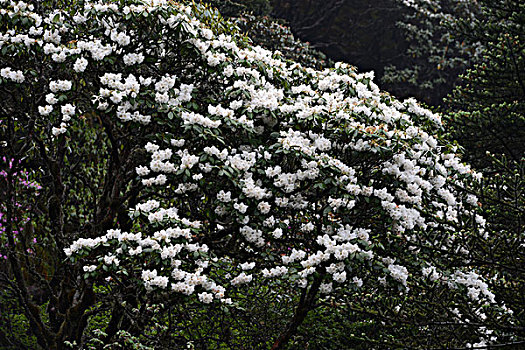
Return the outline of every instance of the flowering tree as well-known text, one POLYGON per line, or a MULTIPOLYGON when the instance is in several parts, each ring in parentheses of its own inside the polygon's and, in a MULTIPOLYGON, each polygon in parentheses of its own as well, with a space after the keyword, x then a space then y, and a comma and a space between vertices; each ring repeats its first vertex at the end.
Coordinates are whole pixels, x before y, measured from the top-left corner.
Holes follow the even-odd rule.
POLYGON ((295 38, 289 27, 278 22, 267 16, 254 16, 250 14, 240 14, 238 17, 230 19, 242 30, 246 32, 255 45, 258 45, 272 51, 279 51, 286 58, 299 63, 305 67, 310 67, 318 69, 326 68, 329 66, 333 66, 333 62, 328 59, 323 53, 311 47, 309 43, 301 41, 295 38))
POLYGON ((249 2, 243 1, 239 3, 228 1, 220 1, 209 0, 201 2, 217 8, 221 15, 226 17, 237 25, 252 41, 254 45, 260 46, 271 51, 279 51, 286 58, 294 61, 304 66, 321 69, 334 65, 323 53, 312 48, 309 43, 296 39, 288 26, 284 25, 279 21, 273 18, 268 15, 271 7, 267 1, 261 1, 249 2))
MULTIPOLYGON (((8 126, 8 150, 15 155, 35 143, 49 175, 48 226, 56 240, 57 273, 72 290, 68 297, 51 288, 50 303, 63 298, 58 310, 48 307, 52 325, 46 325, 39 310, 27 307, 25 311, 41 347, 88 346, 84 334, 90 316, 113 307, 101 343, 111 343, 119 331, 129 331, 130 337, 164 334, 179 345, 196 338, 171 317, 172 306, 205 310, 235 310, 243 306, 238 295, 251 285, 261 286, 280 303, 292 299, 290 320, 262 344, 280 349, 291 339, 321 296, 365 292, 407 295, 432 283, 448 291, 453 304, 442 302, 437 319, 477 320, 470 338, 451 340, 451 344, 497 340, 483 320, 505 321, 511 316, 490 290, 482 275, 469 264, 471 236, 485 235, 476 197, 465 192, 480 176, 457 158, 454 147, 443 138, 440 116, 422 108, 412 99, 401 102, 378 90, 371 73, 359 74, 343 63, 322 71, 306 68, 259 47, 251 47, 230 23, 220 21, 202 6, 188 7, 163 0, 118 2, 78 2, 62 11, 20 3, 2 1, 1 86, 8 126), (86 148, 109 155, 101 171, 90 176, 89 162, 74 152, 86 148), (152 302, 170 305, 166 323, 151 331, 148 324, 152 302), (65 206, 63 199, 84 182, 89 189, 88 199, 73 197, 88 207, 65 206), (102 306, 94 302, 95 285, 106 290, 98 295, 109 302, 102 306), (31 143, 15 143, 16 132, 31 136, 31 143), (296 300, 280 292, 299 289, 296 300), (72 216, 80 229, 67 229, 72 216), (79 181, 64 182, 64 176, 78 177, 79 181), (100 130, 93 141, 90 130, 100 130)), ((199 340, 229 345, 233 334, 226 332, 199 340)), ((14 273, 22 303, 28 299, 23 275, 14 273)), ((20 269, 14 256, 10 261, 14 272, 20 269)))

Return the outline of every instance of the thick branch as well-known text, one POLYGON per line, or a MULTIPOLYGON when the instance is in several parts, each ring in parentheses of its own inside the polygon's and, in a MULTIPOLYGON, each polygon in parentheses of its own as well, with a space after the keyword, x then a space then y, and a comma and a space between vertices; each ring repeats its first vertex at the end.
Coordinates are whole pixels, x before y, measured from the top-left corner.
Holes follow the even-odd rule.
POLYGON ((295 312, 294 316, 292 320, 286 328, 284 332, 282 332, 272 346, 272 350, 282 349, 291 338, 296 332, 299 326, 302 324, 308 313, 313 307, 323 278, 320 276, 316 276, 308 292, 303 294, 295 312))

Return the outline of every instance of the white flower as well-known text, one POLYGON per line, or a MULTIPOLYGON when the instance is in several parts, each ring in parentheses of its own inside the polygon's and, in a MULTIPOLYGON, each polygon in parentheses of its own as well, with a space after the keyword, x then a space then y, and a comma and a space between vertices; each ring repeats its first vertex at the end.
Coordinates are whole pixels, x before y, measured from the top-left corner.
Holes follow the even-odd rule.
POLYGON ((148 167, 144 166, 143 166, 136 167, 136 171, 139 176, 145 176, 149 174, 150 173, 150 169, 148 167))
POLYGON ((114 29, 111 32, 110 38, 119 45, 122 46, 126 46, 131 42, 131 38, 123 32, 119 33, 114 29))
POLYGON ((404 266, 392 264, 389 264, 387 268, 390 272, 391 276, 395 279, 399 281, 406 287, 408 275, 408 270, 404 266))
POLYGON ((354 282, 352 283, 355 283, 357 287, 361 287, 363 284, 363 283, 362 279, 358 278, 359 277, 354 276, 352 281, 354 282))
POLYGON ((440 274, 437 272, 435 267, 433 266, 429 266, 431 267, 424 267, 422 270, 422 272, 425 277, 429 277, 431 281, 435 281, 439 279, 440 278, 440 274))
POLYGON ((234 208, 242 214, 246 213, 248 206, 243 203, 235 203, 234 206, 234 208))
POLYGON ((84 72, 88 64, 88 62, 86 58, 80 57, 75 62, 73 66, 73 69, 74 71, 79 73, 84 72))
POLYGON ((72 83, 71 81, 63 80, 60 80, 56 81, 51 81, 49 84, 49 86, 50 90, 54 93, 61 91, 69 91, 72 87, 72 83))
POLYGON ((271 205, 269 203, 265 202, 260 202, 258 205, 258 209, 262 214, 266 214, 270 211, 271 207, 271 205))
POLYGON ((154 144, 150 142, 148 142, 145 147, 146 151, 151 153, 152 152, 156 151, 160 148, 159 146, 154 144))
POLYGON ((180 169, 189 169, 193 168, 194 165, 198 163, 199 159, 199 157, 193 155, 187 154, 183 154, 183 155, 181 159, 180 169))
POLYGON ((199 300, 204 303, 207 304, 211 303, 213 300, 213 294, 205 292, 201 292, 203 293, 199 293, 198 296, 199 300))
POLYGON ((276 228, 273 232, 272 234, 274 238, 279 239, 281 237, 282 237, 283 232, 281 228, 276 228))
POLYGON ((90 265, 88 266, 84 266, 83 269, 84 272, 92 272, 96 270, 97 268, 97 266, 95 265, 90 265))
POLYGON ((13 71, 11 68, 7 67, 6 68, 2 68, 0 71, 0 76, 1 76, 6 79, 12 80, 13 82, 20 83, 24 82, 25 78, 22 71, 13 71))
POLYGON ((62 50, 58 53, 56 53, 52 54, 52 60, 56 62, 60 63, 65 61, 67 57, 66 54, 66 52, 62 50))
POLYGON ((212 120, 199 114, 192 112, 182 112, 181 117, 185 124, 189 125, 194 124, 198 124, 205 127, 212 128, 217 128, 222 124, 221 120, 212 120))
POLYGON ((114 91, 112 91, 110 98, 111 101, 116 104, 119 104, 122 100, 125 95, 124 92, 114 91))
POLYGON ((61 107, 61 111, 64 116, 71 116, 75 114, 75 106, 74 106, 70 104, 67 104, 61 107))
POLYGON ((67 131, 66 126, 66 125, 63 121, 57 129, 57 127, 53 127, 52 129, 52 133, 55 137, 66 132, 67 131))
POLYGON ((10 79, 11 68, 7 67, 0 69, 0 76, 6 79, 10 79))
POLYGON ((128 66, 142 63, 144 59, 144 57, 141 53, 137 54, 133 53, 129 53, 123 56, 123 58, 124 64, 128 66))
POLYGON ((345 282, 347 277, 346 275, 346 271, 341 271, 343 272, 337 272, 333 274, 333 280, 339 283, 341 283, 345 282))
POLYGON ((221 191, 219 191, 217 195, 217 199, 222 202, 224 202, 226 203, 231 201, 231 193, 230 191, 226 192, 225 193, 222 189, 221 191))
POLYGON ((183 147, 185 143, 185 140, 183 139, 175 140, 177 139, 172 139, 170 142, 172 146, 177 147, 183 147))
POLYGON ((39 113, 43 116, 46 116, 50 114, 53 110, 53 106, 51 105, 50 105, 43 106, 39 106, 38 109, 39 113))
POLYGON ((137 210, 148 213, 155 209, 157 209, 160 205, 160 203, 158 201, 154 200, 150 200, 144 203, 141 203, 136 206, 135 210, 137 210))
POLYGON ((252 275, 246 275, 243 271, 240 275, 230 281, 232 285, 237 285, 251 282, 253 277, 252 275))
POLYGON ((112 255, 108 255, 104 256, 104 262, 106 265, 110 265, 114 264, 115 266, 119 266, 120 261, 119 260, 119 259, 112 255))
POLYGON ((250 270, 254 268, 255 266, 255 262, 250 263, 246 262, 247 263, 244 263, 240 265, 243 270, 250 270))
POLYGON ((24 82, 25 78, 22 72, 23 71, 16 71, 12 73, 11 72, 10 79, 17 83, 20 83, 24 82))
POLYGON ((58 99, 56 99, 55 94, 51 93, 50 93, 46 95, 46 102, 51 105, 56 104, 58 101, 58 99))

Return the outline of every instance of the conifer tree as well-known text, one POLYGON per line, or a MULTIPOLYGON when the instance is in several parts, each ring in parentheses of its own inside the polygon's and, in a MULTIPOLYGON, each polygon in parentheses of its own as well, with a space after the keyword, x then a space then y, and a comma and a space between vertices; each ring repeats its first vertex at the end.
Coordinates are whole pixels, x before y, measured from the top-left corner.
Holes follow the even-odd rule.
POLYGON ((457 21, 457 29, 473 40, 479 40, 484 45, 483 60, 461 77, 460 83, 448 100, 449 109, 452 113, 452 124, 454 128, 454 135, 466 149, 467 156, 477 165, 482 167, 487 166, 489 161, 485 156, 485 152, 504 154, 511 160, 518 161, 524 156, 525 148, 525 4, 517 0, 502 0, 498 1, 482 1, 482 14, 471 24, 464 21, 457 21))

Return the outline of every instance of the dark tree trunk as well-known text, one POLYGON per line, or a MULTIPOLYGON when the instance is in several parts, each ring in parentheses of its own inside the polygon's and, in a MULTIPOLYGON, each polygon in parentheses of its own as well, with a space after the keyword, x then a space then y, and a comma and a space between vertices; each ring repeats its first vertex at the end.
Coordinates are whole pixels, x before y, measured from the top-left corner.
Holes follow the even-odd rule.
POLYGON ((301 298, 294 315, 291 321, 287 326, 284 332, 281 333, 272 346, 271 350, 275 350, 282 349, 286 345, 293 335, 295 335, 299 326, 302 324, 308 313, 313 307, 322 281, 322 277, 316 277, 307 292, 306 287, 301 296, 301 298))

